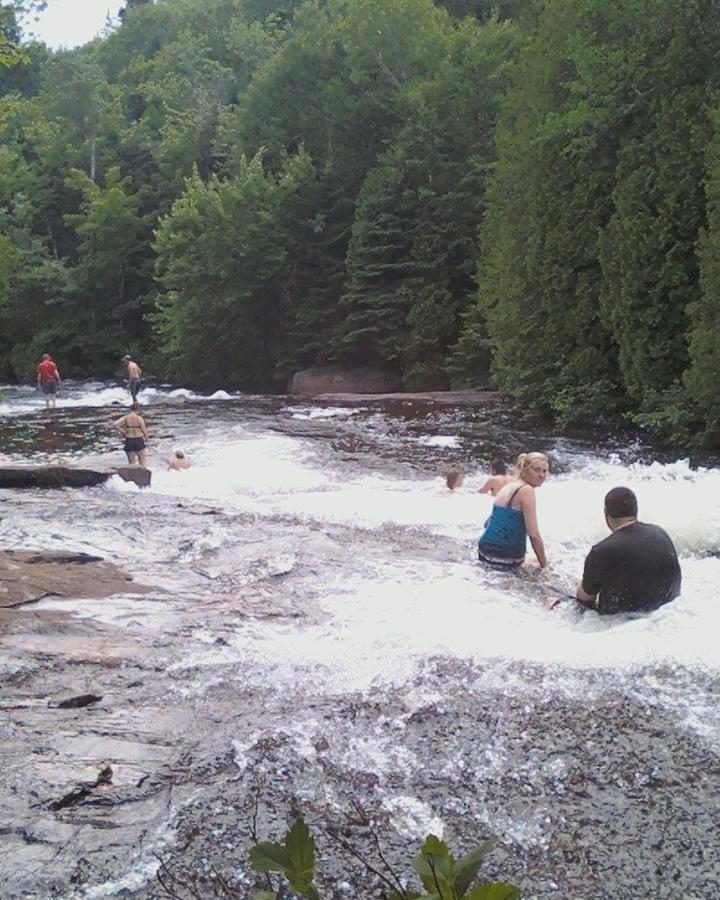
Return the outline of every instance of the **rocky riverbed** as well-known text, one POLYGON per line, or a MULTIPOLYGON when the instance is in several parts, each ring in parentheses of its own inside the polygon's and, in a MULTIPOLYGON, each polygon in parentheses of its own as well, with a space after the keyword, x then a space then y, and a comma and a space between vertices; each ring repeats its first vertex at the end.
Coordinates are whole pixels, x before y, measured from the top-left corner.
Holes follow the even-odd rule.
MULTIPOLYGON (((154 449, 152 486, 143 490, 119 480, 77 491, 0 491, 4 553, 0 560, 0 585, 8 602, 0 610, 1 678, 0 865, 3 898, 250 897, 256 878, 246 865, 254 838, 281 838, 295 813, 302 812, 317 838, 322 897, 380 900, 390 870, 412 879, 411 861, 426 833, 438 833, 460 854, 488 836, 496 841, 482 874, 518 883, 525 899, 712 898, 719 895, 720 729, 716 594, 720 564, 714 552, 720 484, 713 470, 645 462, 646 448, 606 448, 599 457, 591 444, 523 432, 479 406, 461 412, 427 402, 360 407, 278 398, 199 399, 159 392, 144 399, 154 449), (532 573, 522 577, 479 570, 471 552, 485 500, 474 492, 494 454, 511 455, 530 443, 550 453, 554 475, 539 495, 540 519, 556 581, 572 583, 588 545, 603 533, 596 512, 606 485, 620 478, 636 487, 650 519, 662 522, 666 504, 685 575, 683 597, 645 620, 605 622, 564 607, 551 614, 542 609, 543 585, 532 573), (194 464, 186 473, 166 472, 162 459, 180 444, 194 464), (463 489, 450 497, 441 475, 451 461, 467 472, 463 489)), ((73 434, 71 445, 56 444, 57 462, 74 465, 118 464, 105 406, 90 402, 110 395, 92 387, 77 406, 59 411, 53 432, 73 434)), ((38 424, 29 411, 6 427, 14 464, 36 460, 38 424)))

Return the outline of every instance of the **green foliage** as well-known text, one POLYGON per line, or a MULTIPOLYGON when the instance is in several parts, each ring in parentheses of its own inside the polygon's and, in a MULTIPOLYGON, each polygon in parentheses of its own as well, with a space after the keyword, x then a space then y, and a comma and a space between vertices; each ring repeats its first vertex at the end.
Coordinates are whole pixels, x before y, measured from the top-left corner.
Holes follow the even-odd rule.
POLYGON ((706 203, 706 223, 701 230, 699 242, 700 292, 696 299, 687 306, 687 313, 690 321, 689 344, 690 365, 684 375, 684 384, 688 390, 686 396, 677 388, 672 408, 675 414, 673 436, 677 436, 678 430, 698 430, 715 446, 720 442, 720 400, 717 389, 717 361, 720 357, 720 105, 717 97, 708 112, 712 133, 705 152, 706 178, 704 184, 706 203), (701 423, 699 430, 681 418, 681 429, 677 428, 677 415, 687 414, 690 410, 701 423))
POLYGON ((32 0, 16 0, 0 7, 0 370, 5 378, 25 377, 37 348, 52 349, 69 375, 107 374, 108 358, 129 345, 156 362, 157 374, 197 384, 260 389, 282 387, 295 369, 319 363, 369 364, 394 370, 409 389, 492 383, 525 406, 549 412, 560 425, 636 421, 674 440, 720 443, 720 403, 714 390, 720 341, 720 139, 720 23, 714 0, 498 0, 171 0, 130 0, 117 30, 77 50, 52 52, 22 35, 22 13, 40 6, 32 0))
MULTIPOLYGON (((254 870, 262 873, 273 872, 282 873, 289 883, 301 896, 319 900, 319 894, 313 882, 315 874, 315 842, 302 818, 296 818, 287 835, 284 844, 272 842, 262 842, 253 846, 250 851, 250 863, 254 870)), ((255 895, 257 900, 262 900, 263 895, 273 897, 272 893, 263 891, 255 895)))
MULTIPOLYGON (((420 893, 411 889, 403 889, 390 894, 387 900, 412 900, 422 897, 439 900, 520 900, 517 887, 501 882, 486 882, 473 887, 484 858, 493 846, 493 841, 485 841, 457 861, 445 843, 432 834, 425 839, 419 853, 412 862, 426 893, 420 893)), ((286 837, 284 844, 273 842, 261 842, 250 848, 250 865, 256 871, 262 873, 280 873, 301 896, 319 899, 319 892, 314 884, 315 872, 315 843, 303 818, 296 818, 286 837)), ((271 900, 281 895, 271 890, 263 890, 255 893, 255 900, 271 900)), ((398 877, 391 871, 391 875, 398 884, 398 877)))
POLYGON ((298 215, 306 193, 314 194, 314 171, 308 156, 302 152, 285 160, 279 177, 264 173, 261 156, 256 156, 232 179, 211 178, 206 184, 196 172, 157 231, 158 276, 165 290, 155 320, 166 353, 169 372, 209 386, 231 383, 249 387, 261 386, 284 354, 295 295, 296 249, 285 226, 291 208, 298 215))

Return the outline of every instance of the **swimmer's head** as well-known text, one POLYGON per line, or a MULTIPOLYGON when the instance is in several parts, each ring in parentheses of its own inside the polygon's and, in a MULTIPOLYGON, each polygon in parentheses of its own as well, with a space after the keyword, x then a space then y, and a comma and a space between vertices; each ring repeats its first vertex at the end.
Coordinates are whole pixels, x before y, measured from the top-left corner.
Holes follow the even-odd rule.
POLYGON ((184 459, 185 457, 184 451, 180 449, 176 449, 174 452, 174 456, 178 459, 184 459))
POLYGON ((463 473, 453 466, 448 471, 446 475, 446 482, 447 486, 451 491, 460 486, 464 478, 463 473))
POLYGON ((490 471, 492 475, 504 475, 507 473, 507 469, 506 465, 503 460, 497 459, 492 462, 490 467, 490 471))
POLYGON ((50 360, 51 358, 50 354, 46 353, 43 353, 42 356, 43 361, 50 360))

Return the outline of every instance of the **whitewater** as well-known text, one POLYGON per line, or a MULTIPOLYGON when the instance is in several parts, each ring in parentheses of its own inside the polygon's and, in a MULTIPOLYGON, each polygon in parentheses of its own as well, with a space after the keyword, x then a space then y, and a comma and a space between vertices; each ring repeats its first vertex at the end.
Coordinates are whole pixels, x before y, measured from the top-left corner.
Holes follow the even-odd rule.
MULTIPOLYGON (((650 837, 670 827, 667 792, 695 811, 677 836, 676 866, 684 897, 711 897, 720 885, 717 858, 694 857, 695 846, 718 847, 708 828, 716 815, 720 716, 716 699, 720 681, 720 472, 715 468, 653 457, 652 447, 623 438, 570 438, 525 427, 500 407, 452 408, 417 402, 317 402, 158 386, 146 388, 139 397, 150 435, 151 487, 144 490, 113 477, 102 487, 70 491, 0 491, 3 549, 69 550, 100 555, 123 567, 152 592, 122 594, 103 600, 48 597, 4 625, 1 672, 11 681, 10 701, 110 679, 104 696, 119 692, 118 669, 97 668, 102 653, 157 674, 143 681, 141 701, 86 713, 43 744, 49 723, 33 707, 23 733, 21 711, 7 732, 22 754, 53 743, 53 778, 38 760, 30 781, 41 795, 79 777, 98 757, 112 758, 131 786, 166 764, 151 747, 208 761, 226 755, 246 791, 260 769, 279 823, 290 798, 317 818, 348 816, 348 796, 365 802, 388 830, 387 842, 406 861, 429 830, 461 843, 493 833, 503 850, 496 866, 529 897, 666 897, 667 848, 650 837), (601 617, 566 603, 550 613, 542 605, 547 594, 574 592, 587 550, 607 534, 601 507, 608 488, 623 484, 637 492, 641 520, 662 525, 676 544, 683 572, 682 596, 648 616, 601 617), (475 545, 493 499, 478 492, 496 455, 510 462, 521 450, 540 450, 550 457, 551 476, 537 492, 538 516, 550 572, 498 573, 477 564, 475 545), (606 844, 618 830, 616 852, 601 862, 557 849, 584 822, 606 844), (43 627, 41 652, 16 630, 21 615, 63 621, 62 642, 43 627), (595 772, 599 782, 569 798, 574 766, 595 772), (451 463, 466 473, 462 488, 450 494, 443 475, 451 463), (178 447, 193 461, 187 472, 168 471, 165 464, 178 447), (427 718, 437 717, 445 739, 423 731, 427 718), (58 679, 54 687, 40 673, 48 664, 58 679), (225 714, 238 706, 248 711, 235 722, 225 714), (695 773, 703 765, 708 784, 698 785, 695 773), (154 722, 161 697, 166 723, 154 722), (634 822, 632 803, 646 804, 634 822), (600 797, 611 780, 613 797, 600 797)), ((91 839, 81 883, 57 874, 73 867, 57 849, 72 828, 85 835, 93 824, 29 811, 5 777, 6 828, 35 827, 51 849, 39 870, 12 878, 10 896, 51 896, 94 896, 159 896, 153 847, 198 879, 211 850, 179 853, 180 836, 195 816, 228 824, 226 776, 218 770, 210 788, 196 775, 174 795, 178 800, 149 816, 151 839, 140 840, 129 823, 120 864, 99 840, 91 839)), ((51 413, 32 389, 4 386, 0 400, 0 465, 54 462, 76 465, 120 465, 124 458, 110 423, 125 412, 127 392, 117 384, 69 384, 51 413)), ((344 873, 328 875, 335 896, 380 897, 379 889, 344 873)), ((238 884, 251 884, 240 855, 232 868, 238 884)))

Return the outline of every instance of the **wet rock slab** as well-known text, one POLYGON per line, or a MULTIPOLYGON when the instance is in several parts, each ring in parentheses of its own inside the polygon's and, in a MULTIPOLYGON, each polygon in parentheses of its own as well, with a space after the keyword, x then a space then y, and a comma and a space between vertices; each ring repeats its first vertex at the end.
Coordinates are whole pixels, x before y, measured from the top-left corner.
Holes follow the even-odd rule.
POLYGON ((103 483, 116 474, 126 481, 132 481, 142 487, 150 485, 151 471, 141 466, 127 466, 110 469, 94 469, 61 465, 45 465, 43 466, 0 466, 0 488, 75 488, 96 486, 103 483))
MULTIPOLYGON (((97 556, 83 553, 74 553, 0 550, 0 607, 11 609, 34 603, 51 596, 70 597, 106 597, 114 594, 128 591, 133 578, 118 567, 97 556)), ((145 586, 132 583, 132 591, 141 593, 147 590, 145 586)))
POLYGON ((314 399, 321 402, 350 404, 355 403, 394 403, 398 402, 411 403, 428 403, 456 407, 480 407, 497 403, 500 396, 495 390, 470 390, 413 392, 366 393, 354 392, 325 392, 315 395, 314 399))

